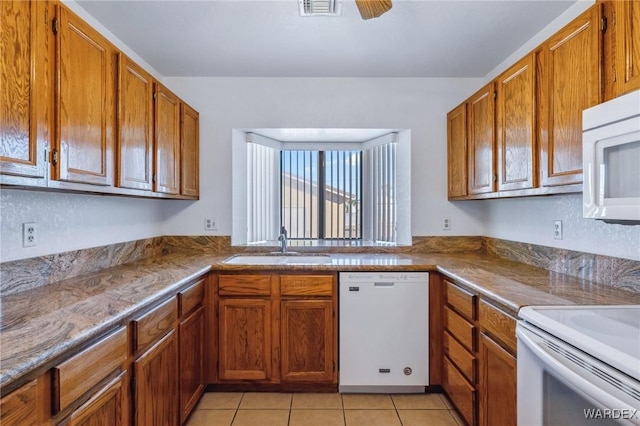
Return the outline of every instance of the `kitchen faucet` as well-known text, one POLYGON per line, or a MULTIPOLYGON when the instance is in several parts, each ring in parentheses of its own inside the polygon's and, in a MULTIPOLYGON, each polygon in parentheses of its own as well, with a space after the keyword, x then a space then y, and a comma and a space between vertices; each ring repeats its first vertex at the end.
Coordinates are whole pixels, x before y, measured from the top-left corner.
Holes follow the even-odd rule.
POLYGON ((282 225, 280 232, 280 236, 279 234, 278 240, 280 243, 280 252, 283 253, 287 253, 287 232, 286 228, 282 225))

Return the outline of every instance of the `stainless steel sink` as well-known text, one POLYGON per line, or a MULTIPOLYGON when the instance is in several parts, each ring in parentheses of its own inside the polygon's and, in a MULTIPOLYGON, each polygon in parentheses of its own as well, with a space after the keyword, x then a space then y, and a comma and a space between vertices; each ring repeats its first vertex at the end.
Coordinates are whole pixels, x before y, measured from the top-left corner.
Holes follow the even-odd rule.
POLYGON ((331 264, 332 261, 330 256, 326 255, 235 255, 223 261, 224 264, 245 265, 298 265, 305 264, 309 265, 322 264, 331 264))

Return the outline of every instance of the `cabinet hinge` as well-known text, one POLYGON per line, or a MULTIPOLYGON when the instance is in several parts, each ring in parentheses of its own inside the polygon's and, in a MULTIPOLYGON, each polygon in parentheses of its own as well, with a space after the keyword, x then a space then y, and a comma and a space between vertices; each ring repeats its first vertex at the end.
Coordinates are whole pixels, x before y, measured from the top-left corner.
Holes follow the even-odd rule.
POLYGON ((494 91, 493 94, 493 98, 494 100, 497 99, 497 91, 494 91))
POLYGON ((607 19, 604 15, 601 19, 601 32, 604 33, 606 32, 607 28, 607 19))
POLYGON ((52 21, 52 30, 54 35, 57 35, 59 30, 59 22, 57 18, 54 18, 52 21))
POLYGON ((44 162, 47 163, 49 162, 49 153, 48 149, 45 148, 44 153, 44 162))
POLYGON ((58 151, 54 149, 54 150, 51 151, 51 162, 54 166, 58 164, 58 151))

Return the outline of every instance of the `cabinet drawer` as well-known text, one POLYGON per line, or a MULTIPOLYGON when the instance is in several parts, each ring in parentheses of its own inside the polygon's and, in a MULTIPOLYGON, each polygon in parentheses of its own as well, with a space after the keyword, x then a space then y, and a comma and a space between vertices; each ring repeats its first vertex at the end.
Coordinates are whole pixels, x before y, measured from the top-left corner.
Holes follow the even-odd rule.
POLYGON ((179 314, 181 318, 185 317, 192 311, 203 303, 204 295, 204 278, 184 290, 180 291, 178 294, 179 314))
POLYGON ((219 294, 223 296, 243 295, 253 295, 268 296, 271 292, 271 275, 221 275, 219 278, 219 294))
POLYGON ((443 338, 444 353, 458 368, 462 373, 471 383, 475 383, 476 379, 476 358, 468 351, 454 338, 447 332, 445 330, 443 338))
POLYGON ((4 397, 0 401, 0 423, 4 426, 32 426, 37 424, 37 420, 36 379, 4 397))
POLYGON ((176 319, 177 305, 175 298, 171 298, 157 307, 137 319, 132 321, 133 335, 134 336, 133 343, 134 353, 139 352, 154 342, 173 328, 176 319))
POLYGON ((54 414, 65 409, 73 402, 96 385, 125 362, 127 355, 127 335, 126 328, 122 328, 52 369, 53 388, 52 410, 54 414))
POLYGON ((515 353, 516 349, 516 336, 515 332, 516 328, 516 319, 482 300, 480 301, 479 318, 479 323, 480 327, 499 340, 515 353))
POLYGON ((454 311, 447 307, 444 307, 445 313, 444 328, 470 351, 474 353, 476 349, 475 326, 470 323, 454 311))
POLYGON ((280 279, 281 294, 284 296, 293 295, 299 295, 303 296, 307 295, 312 296, 331 296, 333 293, 333 276, 329 275, 283 275, 280 279))
POLYGON ((476 392, 471 384, 469 384, 464 377, 448 359, 444 357, 443 366, 443 386, 448 396, 461 415, 469 425, 475 424, 475 404, 476 392))
POLYGON ((446 286, 445 294, 446 298, 446 303, 468 319, 472 321, 476 319, 476 310, 477 296, 465 290, 450 282, 445 280, 446 286))

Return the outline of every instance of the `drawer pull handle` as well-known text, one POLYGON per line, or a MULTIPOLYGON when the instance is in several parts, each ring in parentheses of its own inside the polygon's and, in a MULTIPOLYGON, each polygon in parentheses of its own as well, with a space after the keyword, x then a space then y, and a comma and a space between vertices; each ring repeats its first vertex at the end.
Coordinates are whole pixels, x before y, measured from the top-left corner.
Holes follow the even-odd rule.
POLYGON ((350 286, 349 289, 349 291, 353 292, 357 292, 359 291, 359 287, 357 286, 350 286))
POLYGON ((380 368, 379 371, 379 373, 390 373, 390 369, 386 368, 380 368))
POLYGON ((375 287, 380 288, 387 288, 394 287, 395 282, 375 282, 374 285, 375 287))

